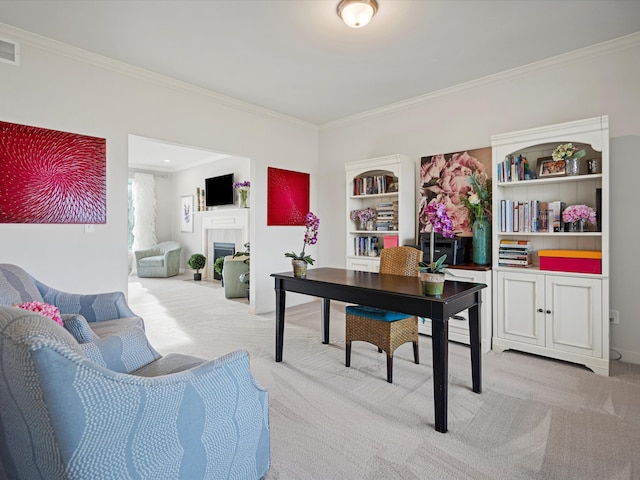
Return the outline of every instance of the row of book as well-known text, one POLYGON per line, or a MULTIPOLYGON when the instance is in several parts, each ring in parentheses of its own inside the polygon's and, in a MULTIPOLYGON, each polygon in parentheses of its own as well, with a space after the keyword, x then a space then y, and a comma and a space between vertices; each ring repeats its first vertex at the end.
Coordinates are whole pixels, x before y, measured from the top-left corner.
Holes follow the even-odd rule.
POLYGON ((500 232, 561 232, 565 229, 562 219, 562 213, 566 206, 565 202, 558 201, 546 202, 537 200, 523 201, 501 200, 500 205, 500 232))
POLYGON ((398 218, 397 219, 398 207, 398 201, 393 201, 391 202, 382 202, 378 203, 376 209, 377 213, 376 224, 376 230, 381 231, 386 231, 397 230, 398 218))
POLYGON ((360 195, 381 194, 392 192, 397 192, 397 178, 390 175, 373 175, 375 176, 355 177, 353 183, 353 195, 356 196, 360 195))
POLYGON ((525 170, 529 169, 528 159, 522 155, 507 155, 503 162, 499 163, 497 167, 497 172, 498 182, 508 182, 524 180, 525 178, 525 170))
POLYGON ((359 256, 378 256, 378 254, 380 247, 378 240, 378 238, 374 236, 370 237, 364 236, 354 237, 354 255, 359 256))
POLYGON ((524 240, 510 240, 504 239, 500 241, 498 256, 498 265, 503 266, 525 268, 532 266, 532 257, 531 242, 524 240))

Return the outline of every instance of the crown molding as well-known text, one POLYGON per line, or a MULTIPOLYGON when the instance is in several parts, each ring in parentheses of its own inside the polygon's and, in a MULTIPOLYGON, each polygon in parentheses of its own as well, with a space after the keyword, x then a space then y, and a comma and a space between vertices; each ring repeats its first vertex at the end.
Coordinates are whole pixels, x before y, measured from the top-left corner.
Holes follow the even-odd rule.
POLYGON ((8 25, 0 22, 0 33, 18 42, 58 55, 118 73, 126 76, 158 85, 204 96, 221 105, 241 110, 245 112, 266 117, 274 118, 318 131, 318 125, 240 100, 182 81, 141 68, 92 52, 8 25))
POLYGON ((370 119, 428 103, 442 97, 474 88, 490 85, 561 65, 568 65, 582 60, 616 52, 640 46, 640 31, 619 38, 604 42, 529 64, 504 71, 423 95, 375 109, 369 110, 320 125, 320 130, 325 131, 346 126, 362 120, 370 119))

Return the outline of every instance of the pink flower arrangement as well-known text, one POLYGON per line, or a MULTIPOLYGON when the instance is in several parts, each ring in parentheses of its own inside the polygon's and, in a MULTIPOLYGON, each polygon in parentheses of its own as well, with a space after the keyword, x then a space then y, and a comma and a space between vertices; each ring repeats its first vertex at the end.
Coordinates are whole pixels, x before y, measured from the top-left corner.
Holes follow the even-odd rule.
POLYGON ((39 313, 53 320, 60 325, 63 326, 63 322, 58 308, 50 304, 34 301, 30 302, 25 302, 15 306, 22 309, 34 312, 39 313))
POLYGON ((568 223, 572 223, 581 220, 591 223, 596 223, 596 214, 594 210, 590 207, 586 205, 571 205, 564 210, 562 214, 562 218, 563 222, 568 223))
POLYGON ((356 209, 351 212, 350 217, 353 221, 367 222, 370 220, 375 220, 377 216, 377 211, 373 208, 368 207, 363 209, 356 209))
POLYGON ((305 217, 305 224, 306 230, 305 230, 303 250, 300 254, 296 254, 295 252, 285 253, 285 257, 291 258, 295 260, 301 260, 313 266, 314 260, 309 255, 305 255, 305 249, 307 245, 315 245, 317 242, 317 238, 320 219, 311 212, 308 212, 305 217))

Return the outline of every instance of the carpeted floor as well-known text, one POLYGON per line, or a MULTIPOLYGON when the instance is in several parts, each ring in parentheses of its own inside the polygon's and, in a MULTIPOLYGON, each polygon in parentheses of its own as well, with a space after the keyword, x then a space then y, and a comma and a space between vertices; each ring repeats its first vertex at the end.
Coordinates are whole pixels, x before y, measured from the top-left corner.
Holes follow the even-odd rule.
POLYGON ((613 361, 611 377, 600 377, 583 367, 516 352, 483 354, 483 394, 472 393, 468 346, 449 344, 449 433, 441 434, 434 430, 433 398, 430 337, 420 336, 420 365, 413 364, 411 343, 396 350, 394 366, 394 385, 386 382, 385 356, 373 346, 359 341, 353 345, 351 369, 344 366, 344 304, 332 303, 330 345, 320 343, 320 303, 316 302, 287 309, 283 363, 274 363, 275 337, 274 314, 250 315, 246 299, 226 299, 219 282, 192 282, 189 274, 167 279, 129 279, 129 302, 134 311, 144 318, 151 343, 162 353, 182 352, 212 359, 235 349, 249 350, 254 377, 270 394, 271 467, 266 480, 313 479, 483 479, 590 479, 631 480, 640 478, 640 366, 613 361))

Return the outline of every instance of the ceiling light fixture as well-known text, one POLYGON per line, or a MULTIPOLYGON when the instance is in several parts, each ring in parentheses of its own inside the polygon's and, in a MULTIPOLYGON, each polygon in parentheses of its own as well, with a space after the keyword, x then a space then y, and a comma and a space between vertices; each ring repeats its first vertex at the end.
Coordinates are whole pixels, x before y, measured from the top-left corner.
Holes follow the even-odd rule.
POLYGON ((378 8, 377 0, 341 0, 337 8, 337 12, 340 18, 344 21, 346 25, 352 28, 360 28, 367 25, 375 14, 378 8))

